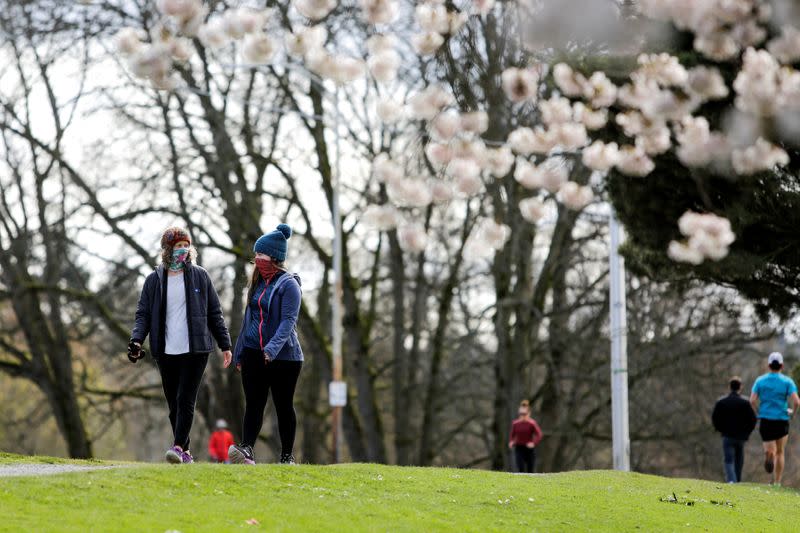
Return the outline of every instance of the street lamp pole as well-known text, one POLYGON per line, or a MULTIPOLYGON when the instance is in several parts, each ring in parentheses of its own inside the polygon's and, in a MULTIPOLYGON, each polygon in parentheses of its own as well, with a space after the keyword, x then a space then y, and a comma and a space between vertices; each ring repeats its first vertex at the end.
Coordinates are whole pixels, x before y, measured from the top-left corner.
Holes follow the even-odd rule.
POLYGON ((624 260, 619 254, 619 247, 621 239, 621 228, 612 207, 609 221, 610 243, 609 265, 610 269, 610 322, 611 356, 612 437, 613 469, 624 471, 630 471, 630 452, 628 400, 627 341, 626 292, 624 260))
POLYGON ((337 385, 344 390, 344 398, 340 398, 341 401, 331 401, 332 407, 332 423, 333 457, 334 464, 341 462, 342 435, 342 408, 346 400, 346 389, 343 385, 342 352, 342 258, 342 227, 339 202, 341 175, 340 118, 340 112, 338 106, 338 88, 334 91, 335 148, 336 156, 332 195, 332 213, 334 230, 333 251, 333 267, 334 273, 332 315, 332 374, 331 393, 337 385))

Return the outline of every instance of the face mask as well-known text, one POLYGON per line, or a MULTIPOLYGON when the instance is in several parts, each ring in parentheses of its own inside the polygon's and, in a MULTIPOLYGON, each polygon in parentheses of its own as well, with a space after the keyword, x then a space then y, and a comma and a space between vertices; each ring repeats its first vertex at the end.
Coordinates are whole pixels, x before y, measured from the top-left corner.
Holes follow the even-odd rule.
POLYGON ((520 417, 524 417, 527 416, 527 411, 523 410, 519 410, 518 413, 520 417))
POLYGON ((265 258, 256 258, 255 262, 256 266, 262 277, 265 281, 269 282, 274 275, 281 270, 275 263, 265 258))
POLYGON ((189 254, 189 249, 175 249, 172 253, 172 260, 169 267, 171 271, 177 271, 183 269, 189 254))

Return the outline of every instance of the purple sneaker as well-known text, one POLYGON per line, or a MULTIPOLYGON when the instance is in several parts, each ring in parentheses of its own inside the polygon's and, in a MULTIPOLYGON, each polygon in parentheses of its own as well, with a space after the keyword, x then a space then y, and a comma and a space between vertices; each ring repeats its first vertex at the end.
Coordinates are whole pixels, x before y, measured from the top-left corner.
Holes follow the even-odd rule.
POLYGON ((252 447, 245 445, 234 445, 229 446, 228 454, 230 463, 235 464, 242 464, 255 465, 255 462, 252 447))
POLYGON ((181 462, 184 464, 190 464, 194 462, 193 458, 190 452, 191 451, 186 450, 181 453, 181 462))
POLYGON ((169 463, 175 464, 179 464, 183 463, 183 456, 184 452, 180 446, 175 445, 167 451, 165 455, 166 459, 169 463))

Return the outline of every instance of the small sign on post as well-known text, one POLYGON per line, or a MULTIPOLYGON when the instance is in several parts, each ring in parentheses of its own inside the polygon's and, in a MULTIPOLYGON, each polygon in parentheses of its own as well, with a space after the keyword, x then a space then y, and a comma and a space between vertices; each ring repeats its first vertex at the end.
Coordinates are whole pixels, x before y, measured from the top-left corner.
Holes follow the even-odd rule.
POLYGON ((331 381, 329 384, 329 402, 332 407, 344 407, 347 403, 347 384, 343 381, 331 381))

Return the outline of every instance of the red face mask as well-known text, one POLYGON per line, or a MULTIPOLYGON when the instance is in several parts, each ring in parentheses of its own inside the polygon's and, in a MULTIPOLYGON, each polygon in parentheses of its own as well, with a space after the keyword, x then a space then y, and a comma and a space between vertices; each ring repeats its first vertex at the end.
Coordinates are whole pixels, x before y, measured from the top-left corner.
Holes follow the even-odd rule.
POLYGON ((268 259, 264 258, 256 258, 255 263, 258 270, 265 281, 269 282, 275 274, 281 270, 276 264, 268 259))

